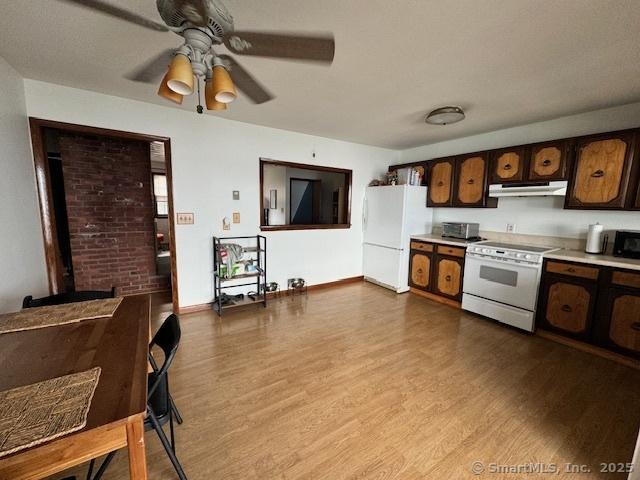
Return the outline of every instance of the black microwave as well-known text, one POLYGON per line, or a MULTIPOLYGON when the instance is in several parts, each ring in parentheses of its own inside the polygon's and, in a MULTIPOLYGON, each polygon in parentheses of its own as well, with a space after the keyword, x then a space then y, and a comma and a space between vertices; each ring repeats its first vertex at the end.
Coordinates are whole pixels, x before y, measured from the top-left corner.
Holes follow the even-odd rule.
POLYGON ((613 253, 615 256, 629 258, 640 259, 640 230, 620 230, 616 232, 613 253))

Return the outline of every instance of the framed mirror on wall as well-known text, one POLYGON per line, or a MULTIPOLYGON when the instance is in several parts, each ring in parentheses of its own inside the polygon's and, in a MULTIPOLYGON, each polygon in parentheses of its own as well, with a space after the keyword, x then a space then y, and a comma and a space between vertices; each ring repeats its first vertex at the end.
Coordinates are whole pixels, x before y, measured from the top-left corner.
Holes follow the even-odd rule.
POLYGON ((260 188, 261 230, 281 230, 350 228, 352 174, 353 170, 289 162, 260 158, 260 188))

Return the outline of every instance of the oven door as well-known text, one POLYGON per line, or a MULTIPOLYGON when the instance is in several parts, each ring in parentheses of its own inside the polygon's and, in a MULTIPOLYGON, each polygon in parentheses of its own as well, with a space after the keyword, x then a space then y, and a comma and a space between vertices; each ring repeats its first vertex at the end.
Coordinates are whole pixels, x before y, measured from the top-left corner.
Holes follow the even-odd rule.
POLYGON ((469 294, 531 311, 535 310, 537 299, 540 276, 541 266, 537 264, 518 263, 486 257, 478 256, 468 253, 465 260, 464 280, 463 291, 469 294))

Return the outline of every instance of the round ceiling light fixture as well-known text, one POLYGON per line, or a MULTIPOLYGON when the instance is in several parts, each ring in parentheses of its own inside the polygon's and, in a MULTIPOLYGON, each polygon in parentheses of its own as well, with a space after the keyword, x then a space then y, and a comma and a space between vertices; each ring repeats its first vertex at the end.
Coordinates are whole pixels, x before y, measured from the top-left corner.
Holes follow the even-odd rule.
POLYGON ((425 121, 427 123, 437 125, 446 125, 458 122, 464 119, 465 117, 464 111, 459 107, 455 106, 447 106, 439 108, 432 111, 426 116, 425 121))

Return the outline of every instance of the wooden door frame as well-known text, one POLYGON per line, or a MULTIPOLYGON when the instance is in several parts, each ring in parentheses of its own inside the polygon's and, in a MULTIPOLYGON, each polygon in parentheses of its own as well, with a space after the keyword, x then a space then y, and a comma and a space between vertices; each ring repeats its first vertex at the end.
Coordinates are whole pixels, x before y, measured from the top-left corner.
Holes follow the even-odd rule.
POLYGON ((44 134, 44 129, 48 128, 66 132, 129 140, 137 140, 145 142, 162 142, 164 146, 168 194, 169 228, 170 235, 169 244, 171 260, 171 276, 172 300, 174 312, 179 312, 178 282, 175 233, 175 217, 173 199, 173 188, 171 158, 171 141, 169 137, 159 136, 101 128, 29 117, 30 134, 34 159, 35 172, 44 245, 45 258, 50 294, 61 293, 63 286, 62 267, 58 253, 59 249, 51 185, 44 134))

